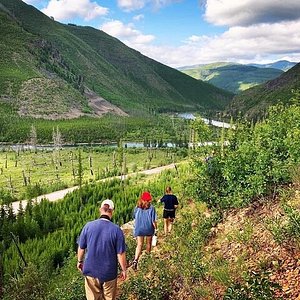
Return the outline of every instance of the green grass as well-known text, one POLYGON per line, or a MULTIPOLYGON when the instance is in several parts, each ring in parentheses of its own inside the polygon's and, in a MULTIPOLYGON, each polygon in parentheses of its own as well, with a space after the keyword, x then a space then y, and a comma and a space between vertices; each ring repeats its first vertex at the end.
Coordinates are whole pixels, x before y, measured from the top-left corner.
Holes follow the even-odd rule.
POLYGON ((247 83, 239 82, 240 86, 239 87, 239 91, 243 91, 255 86, 259 84, 259 83, 254 82, 252 83, 247 83))
MULTIPOLYGON (((23 199, 28 198, 28 194, 38 191, 44 193, 71 186, 78 184, 78 149, 66 149, 58 151, 38 151, 37 154, 29 151, 11 152, 0 152, 0 186, 6 190, 12 192, 13 196, 19 199, 23 199), (24 177, 26 177, 26 187, 24 177)), ((123 169, 120 165, 120 156, 118 148, 103 148, 83 148, 82 154, 83 176, 83 182, 89 182, 103 178, 119 174, 123 169)), ((172 154, 169 150, 161 150, 155 149, 151 150, 141 149, 124 149, 123 153, 126 161, 126 173, 130 173, 171 163, 181 158, 176 153, 172 154)))
POLYGON ((33 37, 32 35, 22 29, 11 19, 4 13, 0 10, 0 26, 1 30, 0 57, 0 66, 1 70, 0 77, 0 95, 5 95, 12 96, 16 95, 22 83, 23 82, 37 75, 37 71, 26 48, 27 45, 33 37))

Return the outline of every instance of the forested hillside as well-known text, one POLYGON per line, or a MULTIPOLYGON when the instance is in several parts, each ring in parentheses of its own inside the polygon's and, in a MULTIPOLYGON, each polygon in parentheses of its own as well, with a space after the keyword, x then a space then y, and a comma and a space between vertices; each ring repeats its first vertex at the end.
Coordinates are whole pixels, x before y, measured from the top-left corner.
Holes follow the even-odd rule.
POLYGON ((279 77, 275 79, 269 81, 263 84, 245 91, 242 93, 234 97, 233 101, 231 102, 227 111, 231 115, 236 115, 240 114, 244 116, 249 119, 256 119, 265 116, 266 113, 269 106, 279 103, 289 104, 289 103, 293 102, 293 99, 297 98, 294 92, 300 89, 300 65, 299 63, 279 77))
POLYGON ((189 111, 193 110, 208 111, 222 110, 231 98, 231 94, 223 91, 210 85, 191 78, 178 71, 161 64, 126 46, 116 39, 99 30, 89 27, 60 24, 20 0, 0 0, 0 7, 1 51, 0 100, 14 105, 20 115, 48 118, 76 117, 83 114, 94 115, 95 110, 91 104, 91 95, 98 96, 121 108, 128 113, 137 114, 153 111, 159 112, 170 111, 189 111))
POLYGON ((279 76, 284 72, 281 70, 269 67, 270 68, 261 68, 254 66, 249 66, 240 64, 232 63, 224 63, 220 62, 192 67, 187 67, 179 68, 182 72, 194 78, 202 80, 222 89, 229 91, 236 94, 240 93, 245 90, 275 78, 279 76))

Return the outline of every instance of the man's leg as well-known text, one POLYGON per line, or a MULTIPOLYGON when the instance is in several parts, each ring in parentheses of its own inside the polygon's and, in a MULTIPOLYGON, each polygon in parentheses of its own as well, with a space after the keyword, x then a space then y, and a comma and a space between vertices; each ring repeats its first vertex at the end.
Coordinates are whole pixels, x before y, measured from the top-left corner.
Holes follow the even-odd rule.
POLYGON ((103 293, 101 285, 98 279, 93 277, 87 276, 85 278, 85 286, 86 296, 87 300, 101 300, 103 299, 102 295, 103 293))
POLYGON ((116 296, 117 286, 117 277, 116 279, 106 282, 103 283, 103 289, 104 299, 107 300, 115 300, 116 296))

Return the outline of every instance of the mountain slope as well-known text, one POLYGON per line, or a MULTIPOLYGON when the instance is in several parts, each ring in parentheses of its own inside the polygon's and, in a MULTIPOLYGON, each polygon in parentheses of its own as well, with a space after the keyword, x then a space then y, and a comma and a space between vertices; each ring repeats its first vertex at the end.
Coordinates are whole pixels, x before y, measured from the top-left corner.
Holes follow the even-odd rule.
POLYGON ((229 91, 237 94, 238 93, 249 88, 280 76, 283 72, 277 69, 267 68, 261 68, 232 63, 216 63, 204 65, 198 65, 191 67, 183 67, 179 69, 184 73, 197 79, 200 79, 204 81, 212 84, 218 87, 229 91))
POLYGON ((249 64, 249 66, 254 66, 260 68, 272 68, 279 69, 283 71, 287 71, 288 70, 297 64, 297 62, 292 62, 285 60, 281 60, 272 63, 266 64, 249 64))
MULTIPOLYGON (((59 96, 65 104, 62 109, 58 103, 52 107, 57 111, 73 108, 90 114, 95 110, 89 106, 89 91, 93 91, 97 95, 128 112, 137 114, 154 110, 160 112, 164 111, 211 110, 222 110, 232 98, 231 94, 207 84, 188 77, 180 72, 159 63, 126 46, 118 40, 95 28, 72 25, 63 25, 49 18, 33 7, 25 4, 20 0, 0 0, 0 30, 7 33, 2 37, 6 40, 5 45, 10 44, 8 49, 4 49, 1 42, 0 50, 6 52, 7 63, 0 59, 1 66, 5 71, 0 80, 0 92, 2 100, 9 99, 19 107, 26 105, 26 101, 30 101, 32 94, 36 95, 36 100, 31 106, 34 110, 35 105, 40 104, 40 111, 45 107, 41 103, 45 95, 38 95, 34 84, 24 90, 23 85, 28 79, 41 78, 40 83, 44 90, 48 85, 48 81, 57 83, 49 93, 55 97, 58 86, 65 90, 69 90, 70 97, 59 96), (26 65, 24 69, 19 67, 20 62, 26 65), (21 59, 16 61, 15 55, 21 59), (13 72, 9 70, 13 67, 13 72)), ((33 115, 31 110, 27 115, 33 115)), ((49 99, 44 101, 49 104, 49 99)))
POLYGON ((237 115, 236 114, 240 113, 251 119, 263 116, 266 111, 268 107, 279 102, 287 103, 293 96, 293 90, 300 90, 300 63, 299 63, 279 77, 266 83, 259 86, 254 87, 236 96, 235 96, 233 100, 229 106, 228 113, 237 115))

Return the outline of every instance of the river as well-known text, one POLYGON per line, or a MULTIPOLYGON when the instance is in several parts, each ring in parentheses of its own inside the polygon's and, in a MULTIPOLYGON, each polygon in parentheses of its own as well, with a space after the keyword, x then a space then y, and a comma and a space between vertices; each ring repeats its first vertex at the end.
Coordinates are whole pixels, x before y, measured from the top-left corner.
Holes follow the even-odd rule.
MULTIPOLYGON (((231 124, 222 121, 218 121, 210 119, 205 118, 201 118, 206 124, 211 125, 216 127, 227 128, 231 128, 231 124)), ((196 116, 192 113, 181 113, 176 116, 189 120, 195 120, 196 118, 196 116)))

